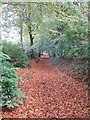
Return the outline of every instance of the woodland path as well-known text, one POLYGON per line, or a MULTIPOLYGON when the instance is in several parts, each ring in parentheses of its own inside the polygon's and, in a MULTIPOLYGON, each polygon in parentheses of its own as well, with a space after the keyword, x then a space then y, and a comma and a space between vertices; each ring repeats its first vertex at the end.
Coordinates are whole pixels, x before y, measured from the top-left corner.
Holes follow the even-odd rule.
POLYGON ((3 117, 6 118, 75 118, 75 117, 79 118, 83 118, 87 116, 88 110, 88 91, 86 90, 87 86, 83 83, 74 79, 61 70, 62 69, 57 66, 51 64, 50 59, 48 58, 43 57, 36 63, 35 60, 33 60, 31 62, 31 68, 26 68, 19 70, 18 71, 18 75, 20 76, 20 80, 19 84, 20 88, 26 95, 26 103, 25 105, 21 105, 17 108, 11 111, 6 111, 2 112, 3 117))

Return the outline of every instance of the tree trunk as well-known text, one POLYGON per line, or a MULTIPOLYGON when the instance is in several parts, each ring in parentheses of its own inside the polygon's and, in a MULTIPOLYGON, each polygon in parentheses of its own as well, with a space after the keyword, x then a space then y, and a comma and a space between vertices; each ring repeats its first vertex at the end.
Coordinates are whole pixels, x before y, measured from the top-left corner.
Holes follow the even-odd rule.
POLYGON ((21 45, 22 49, 24 49, 23 42, 23 28, 22 15, 22 7, 21 7, 20 20, 20 37, 21 45))
MULTIPOLYGON (((28 26, 29 30, 30 42, 30 46, 34 45, 33 44, 33 42, 34 36, 33 38, 32 33, 31 26, 28 26)), ((34 57, 34 50, 32 48, 31 53, 31 59, 35 58, 34 57)))
POLYGON ((32 33, 31 26, 29 26, 29 30, 30 42, 31 43, 30 46, 34 45, 33 44, 33 40, 34 36, 33 38, 32 33))
POLYGON ((21 46, 23 50, 23 27, 21 22, 20 29, 20 36, 21 46))

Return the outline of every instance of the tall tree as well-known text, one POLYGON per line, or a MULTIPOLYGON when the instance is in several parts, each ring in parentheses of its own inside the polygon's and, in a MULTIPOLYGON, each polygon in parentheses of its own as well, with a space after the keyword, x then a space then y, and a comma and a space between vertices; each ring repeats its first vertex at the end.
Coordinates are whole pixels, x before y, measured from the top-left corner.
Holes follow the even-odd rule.
POLYGON ((24 49, 23 44, 23 25, 22 14, 23 10, 22 12, 22 3, 20 6, 20 38, 22 49, 24 49))

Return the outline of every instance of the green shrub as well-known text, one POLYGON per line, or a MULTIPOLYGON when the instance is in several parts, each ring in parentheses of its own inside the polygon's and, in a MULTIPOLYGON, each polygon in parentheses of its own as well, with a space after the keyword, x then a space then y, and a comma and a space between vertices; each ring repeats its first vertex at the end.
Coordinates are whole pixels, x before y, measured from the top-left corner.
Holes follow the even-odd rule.
POLYGON ((28 58, 26 54, 22 49, 23 48, 20 48, 19 44, 14 44, 10 42, 4 41, 3 44, 3 50, 2 48, 3 53, 8 54, 6 55, 10 56, 12 64, 15 66, 22 67, 24 67, 28 65, 28 58))
POLYGON ((17 77, 15 68, 12 67, 8 60, 12 60, 11 59, 8 55, 3 53, 2 51, 0 54, 0 69, 1 67, 0 72, 1 74, 0 78, 1 76, 0 83, 0 101, 1 99, 0 105, 1 107, 6 106, 8 108, 14 108, 16 106, 17 108, 19 104, 22 104, 22 99, 24 98, 24 94, 22 93, 18 87, 18 77, 17 77))

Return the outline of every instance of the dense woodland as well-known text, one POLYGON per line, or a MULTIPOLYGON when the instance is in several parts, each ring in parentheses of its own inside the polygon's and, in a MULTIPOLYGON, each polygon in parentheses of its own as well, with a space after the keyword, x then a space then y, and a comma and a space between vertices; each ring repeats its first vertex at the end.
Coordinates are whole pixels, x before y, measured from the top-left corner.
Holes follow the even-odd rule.
MULTIPOLYGON (((32 71, 37 70, 37 76, 42 76, 46 73, 38 73, 39 69, 41 70, 45 68, 46 72, 52 69, 54 71, 49 75, 51 78, 52 74, 62 75, 61 70, 65 72, 66 74, 71 76, 72 79, 75 79, 76 83, 76 86, 82 83, 86 85, 87 86, 86 91, 89 86, 90 82, 88 76, 89 64, 89 57, 90 59, 89 51, 88 30, 89 32, 88 20, 89 2, 14 2, 2 2, 1 5, 2 9, 0 12, 2 19, 1 18, 2 28, 2 35, 0 45, 0 64, 1 68, 0 71, 1 75, 0 86, 0 105, 2 108, 2 112, 4 109, 4 113, 6 115, 5 111, 9 111, 14 109, 18 107, 23 104, 27 104, 26 94, 31 95, 25 92, 21 89, 26 89, 21 87, 23 82, 22 78, 26 80, 24 80, 24 85, 27 84, 27 86, 32 85, 34 87, 32 83, 27 82, 27 77, 26 72, 31 70, 32 75, 31 73, 30 78, 33 74, 32 71), (10 40, 10 35, 12 31, 11 27, 17 31, 16 37, 12 32, 12 34, 14 37, 14 42, 10 40), (53 67, 57 68, 57 72, 56 74, 53 67), (47 59, 43 58, 47 53, 47 59), (25 72, 26 78, 23 78, 25 72), (77 82, 82 82, 78 84, 77 82), (50 65, 47 64, 50 62, 50 65), (60 67, 60 72, 59 70, 60 67)), ((57 81, 60 79, 52 77, 54 82, 51 82, 46 80, 44 84, 48 85, 49 88, 44 88, 40 91, 44 94, 43 90, 52 88, 55 81, 58 85, 57 81)), ((69 77, 66 77, 65 82, 70 82, 69 77)), ((59 118, 59 113, 55 116, 53 112, 52 116, 59 118)), ((25 116, 31 117, 35 117, 40 116, 36 115, 28 116, 29 114, 25 116)), ((47 117, 52 115, 48 113, 47 117)), ((36 75, 34 80, 37 80, 36 75)), ((84 95, 82 100, 85 99, 84 95)), ((62 89, 59 86, 58 89, 62 89)), ((80 118, 82 115, 78 115, 80 118)), ((38 81, 36 85, 40 82, 38 81)), ((40 117, 45 117, 43 115, 40 117)), ((56 86, 55 92, 57 88, 56 86)), ((85 89, 84 87, 81 89, 85 89)), ((69 88, 70 89, 73 87, 69 88)), ((85 118, 84 114, 83 115, 85 118)), ((13 116, 16 117, 18 116, 13 116)))

